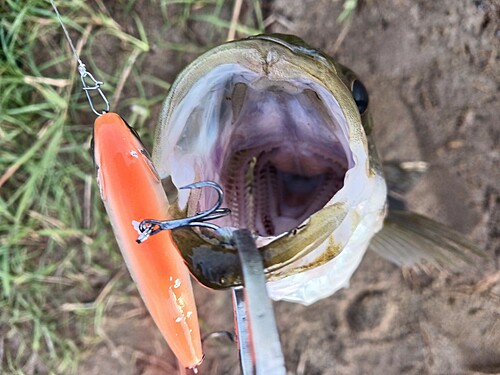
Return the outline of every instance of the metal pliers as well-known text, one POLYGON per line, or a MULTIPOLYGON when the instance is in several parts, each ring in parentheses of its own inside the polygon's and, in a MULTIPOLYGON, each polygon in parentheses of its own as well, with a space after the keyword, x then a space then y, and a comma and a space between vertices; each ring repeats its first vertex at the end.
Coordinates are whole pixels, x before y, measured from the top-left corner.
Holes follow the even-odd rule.
POLYGON ((286 375, 285 365, 273 309, 271 301, 267 293, 265 276, 262 259, 250 231, 246 229, 238 229, 233 234, 233 239, 239 255, 242 270, 244 287, 232 288, 236 338, 239 351, 242 375, 286 375))

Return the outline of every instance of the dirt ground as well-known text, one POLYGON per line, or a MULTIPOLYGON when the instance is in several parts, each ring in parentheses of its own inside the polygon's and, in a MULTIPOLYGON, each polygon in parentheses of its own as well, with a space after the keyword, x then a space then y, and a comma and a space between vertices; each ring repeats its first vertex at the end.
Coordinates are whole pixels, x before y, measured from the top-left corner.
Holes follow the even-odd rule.
MULTIPOLYGON (((405 272, 369 251, 347 289, 308 307, 287 303, 275 303, 275 309, 289 374, 500 374, 500 207, 500 135, 498 89, 499 5, 495 1, 467 0, 430 1, 426 0, 363 0, 341 44, 338 39, 344 28, 336 22, 343 2, 324 0, 276 0, 265 4, 265 15, 275 20, 268 31, 296 34, 312 45, 322 49, 359 74, 369 91, 379 153, 387 160, 424 160, 430 163, 430 171, 404 196, 410 208, 444 223, 463 233, 487 251, 491 258, 471 274, 450 276, 424 275, 405 272)), ((131 303, 108 309, 103 327, 108 339, 83 361, 79 374, 159 375, 175 373, 175 360, 147 315, 134 290, 130 287, 131 303)), ((231 330, 233 323, 230 292, 215 292, 195 287, 203 334, 219 330, 231 330)), ((205 343, 206 360, 200 369, 202 374, 239 374, 236 346, 223 339, 212 339, 205 343)), ((170 79, 187 61, 175 60, 177 65, 169 71, 158 62, 159 50, 151 55, 150 69, 165 70, 165 79, 170 79)), ((154 18, 145 26, 154 27, 154 18)))

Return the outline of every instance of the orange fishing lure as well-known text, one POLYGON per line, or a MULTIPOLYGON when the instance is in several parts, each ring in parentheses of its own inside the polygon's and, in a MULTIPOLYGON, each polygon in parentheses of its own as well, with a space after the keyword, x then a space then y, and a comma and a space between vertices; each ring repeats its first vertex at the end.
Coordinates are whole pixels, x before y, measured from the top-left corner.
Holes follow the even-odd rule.
POLYGON ((167 217, 168 201, 160 180, 141 142, 133 131, 117 113, 109 113, 109 102, 100 88, 103 82, 96 80, 79 57, 55 4, 50 0, 78 64, 81 81, 91 109, 98 117, 94 123, 94 157, 97 169, 97 177, 102 199, 111 222, 115 236, 130 273, 138 288, 144 302, 157 326, 181 364, 185 367, 195 369, 202 361, 202 353, 200 333, 196 307, 189 272, 168 230, 160 231, 145 243, 140 244, 136 241, 140 234, 143 239, 149 237, 139 230, 139 223, 146 219, 167 217), (105 110, 99 111, 95 108, 89 91, 96 91, 105 104, 105 110))
POLYGON ((168 201, 165 192, 142 144, 124 120, 117 113, 105 113, 98 117, 94 124, 94 154, 101 196, 112 225, 114 233, 128 268, 150 313, 159 329, 181 364, 188 368, 195 368, 202 360, 202 350, 196 306, 188 270, 171 237, 170 231, 163 231, 149 238, 146 242, 139 244, 136 241, 138 234, 137 225, 141 220, 153 218, 167 218, 168 201))

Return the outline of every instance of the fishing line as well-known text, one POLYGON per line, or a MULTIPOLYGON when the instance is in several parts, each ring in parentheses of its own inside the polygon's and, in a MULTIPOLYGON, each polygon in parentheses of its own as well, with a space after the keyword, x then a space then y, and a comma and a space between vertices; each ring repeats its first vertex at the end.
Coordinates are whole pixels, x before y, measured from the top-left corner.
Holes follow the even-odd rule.
POLYGON ((80 58, 66 28, 61 16, 53 0, 50 0, 59 22, 64 32, 65 36, 78 63, 78 69, 83 87, 83 89, 87 97, 87 99, 92 110, 98 117, 105 113, 109 112, 110 108, 110 105, 108 100, 101 88, 104 83, 96 79, 86 68, 86 66, 80 58), (91 98, 90 91, 97 91, 104 103, 104 109, 99 112, 96 109, 91 98), (88 85, 87 80, 92 82, 91 86, 88 85))

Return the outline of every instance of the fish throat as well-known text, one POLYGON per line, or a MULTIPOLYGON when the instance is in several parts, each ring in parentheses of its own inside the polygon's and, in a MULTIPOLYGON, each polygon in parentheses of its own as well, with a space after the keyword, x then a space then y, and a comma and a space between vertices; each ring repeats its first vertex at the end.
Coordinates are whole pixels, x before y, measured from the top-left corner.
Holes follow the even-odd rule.
POLYGON ((248 227, 261 236, 275 236, 294 229, 314 213, 324 207, 343 186, 345 175, 349 167, 349 159, 338 133, 335 123, 317 93, 309 88, 301 89, 288 84, 262 81, 255 85, 236 84, 233 90, 233 95, 224 99, 230 101, 233 115, 232 126, 233 130, 224 155, 220 176, 226 196, 226 203, 232 212, 232 225, 239 227, 248 227))

